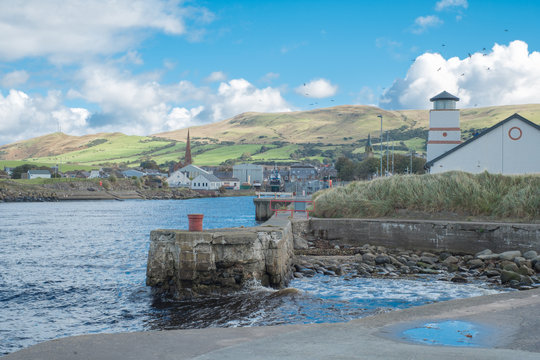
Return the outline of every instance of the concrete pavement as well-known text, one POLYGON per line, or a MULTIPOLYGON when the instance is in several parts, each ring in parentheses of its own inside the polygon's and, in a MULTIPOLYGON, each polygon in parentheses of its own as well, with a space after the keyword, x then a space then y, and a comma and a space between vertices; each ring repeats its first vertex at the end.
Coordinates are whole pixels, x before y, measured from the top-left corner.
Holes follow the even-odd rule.
POLYGON ((164 359, 327 359, 484 359, 488 360, 506 359, 540 359, 540 289, 506 293, 488 296, 455 300, 381 314, 345 323, 242 328, 223 328, 89 335, 59 339, 43 343, 6 356, 4 360, 33 359, 49 359, 64 360, 93 359, 97 360, 164 359), (460 320, 478 324, 489 331, 489 337, 485 344, 488 348, 470 348, 443 346, 417 345, 400 341, 399 332, 425 322, 443 321, 445 320, 460 320))

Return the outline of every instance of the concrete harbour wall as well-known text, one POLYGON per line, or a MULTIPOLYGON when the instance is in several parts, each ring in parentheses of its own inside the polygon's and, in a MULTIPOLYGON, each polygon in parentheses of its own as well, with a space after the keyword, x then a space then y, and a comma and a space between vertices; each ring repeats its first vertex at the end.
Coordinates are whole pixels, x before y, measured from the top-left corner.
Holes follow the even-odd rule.
POLYGON ((290 221, 253 228, 211 230, 200 232, 192 232, 177 230, 152 230, 147 269, 147 284, 161 291, 169 293, 178 298, 200 294, 210 293, 219 290, 238 290, 250 280, 258 280, 263 286, 282 287, 286 286, 291 276, 291 266, 293 254, 293 241, 290 221))
POLYGON ((346 246, 360 246, 364 244, 378 245, 428 251, 435 250, 442 250, 461 253, 472 254, 487 249, 497 252, 516 250, 524 252, 531 250, 540 250, 540 224, 492 223, 441 221, 366 219, 314 219, 307 220, 307 226, 300 221, 294 220, 295 227, 302 227, 294 233, 302 239, 294 239, 297 244, 304 243, 308 240, 327 240, 331 245, 346 246))

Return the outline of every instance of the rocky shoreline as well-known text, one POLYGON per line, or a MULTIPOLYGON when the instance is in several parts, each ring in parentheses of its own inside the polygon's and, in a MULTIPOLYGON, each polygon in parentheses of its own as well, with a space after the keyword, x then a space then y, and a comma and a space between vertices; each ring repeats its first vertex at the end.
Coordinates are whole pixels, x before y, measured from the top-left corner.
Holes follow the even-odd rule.
POLYGON ((318 274, 330 276, 344 276, 345 278, 366 277, 393 278, 412 278, 430 275, 436 276, 437 280, 449 281, 459 283, 466 283, 474 281, 483 281, 494 286, 500 286, 523 290, 540 287, 540 258, 536 251, 528 251, 523 254, 519 251, 509 251, 497 254, 488 249, 474 255, 460 254, 454 254, 444 251, 435 253, 431 252, 394 249, 366 244, 361 247, 344 249, 336 248, 327 249, 314 247, 303 250, 295 250, 294 267, 294 277, 298 278, 314 276, 318 274))

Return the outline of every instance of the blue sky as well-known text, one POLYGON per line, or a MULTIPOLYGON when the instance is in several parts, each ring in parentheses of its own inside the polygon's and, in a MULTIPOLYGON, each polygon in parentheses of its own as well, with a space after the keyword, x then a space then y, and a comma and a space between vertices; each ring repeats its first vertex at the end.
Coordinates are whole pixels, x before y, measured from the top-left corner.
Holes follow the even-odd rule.
POLYGON ((101 1, 20 0, 0 3, 0 97, 0 145, 49 133, 59 130, 75 135, 105 131, 119 131, 129 134, 150 134, 223 120, 245 111, 271 112, 305 110, 344 104, 373 105, 388 109, 425 109, 430 106, 428 98, 445 89, 459 96, 463 107, 534 103, 540 102, 540 31, 537 18, 540 13, 540 3, 532 1, 433 0, 429 1, 219 1, 131 0, 101 1))

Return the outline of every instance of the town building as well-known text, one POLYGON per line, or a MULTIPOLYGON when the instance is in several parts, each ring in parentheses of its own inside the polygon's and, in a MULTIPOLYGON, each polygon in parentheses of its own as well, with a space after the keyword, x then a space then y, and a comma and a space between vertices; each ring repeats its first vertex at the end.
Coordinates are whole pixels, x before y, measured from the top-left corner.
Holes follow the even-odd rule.
POLYGON ((298 181, 315 180, 318 174, 317 170, 314 166, 307 164, 298 164, 294 165, 291 165, 290 170, 290 182, 298 181))
POLYGON ((166 180, 170 188, 171 187, 190 187, 191 183, 191 181, 187 175, 183 172, 179 170, 178 170, 174 172, 166 179, 166 180))
POLYGON ((223 187, 228 190, 239 190, 241 185, 241 183, 239 179, 237 178, 225 177, 227 178, 219 177, 220 181, 221 179, 222 185, 223 187))
POLYGON ((259 165, 251 164, 239 164, 233 166, 233 177, 239 179, 241 183, 247 183, 252 184, 256 182, 261 183, 263 182, 264 176, 263 166, 259 165))
POLYGON ((517 174, 540 173, 540 126, 517 114, 511 116, 478 134, 465 142, 461 142, 459 119, 459 112, 456 108, 456 104, 459 98, 444 92, 429 100, 434 101, 434 108, 430 112, 430 126, 428 140, 426 169, 431 173, 438 173, 455 170, 476 173, 486 172, 502 174, 517 174))
POLYGON ((202 173, 197 176, 191 181, 191 189, 196 190, 218 190, 222 185, 221 180, 212 174, 202 173))
POLYGON ((204 174, 210 175, 209 174, 211 173, 195 165, 191 164, 188 165, 183 167, 178 170, 186 174, 190 179, 194 179, 198 176, 204 174))
POLYGON ((51 172, 50 174, 49 170, 28 170, 27 175, 27 179, 46 178, 51 178, 51 172))

